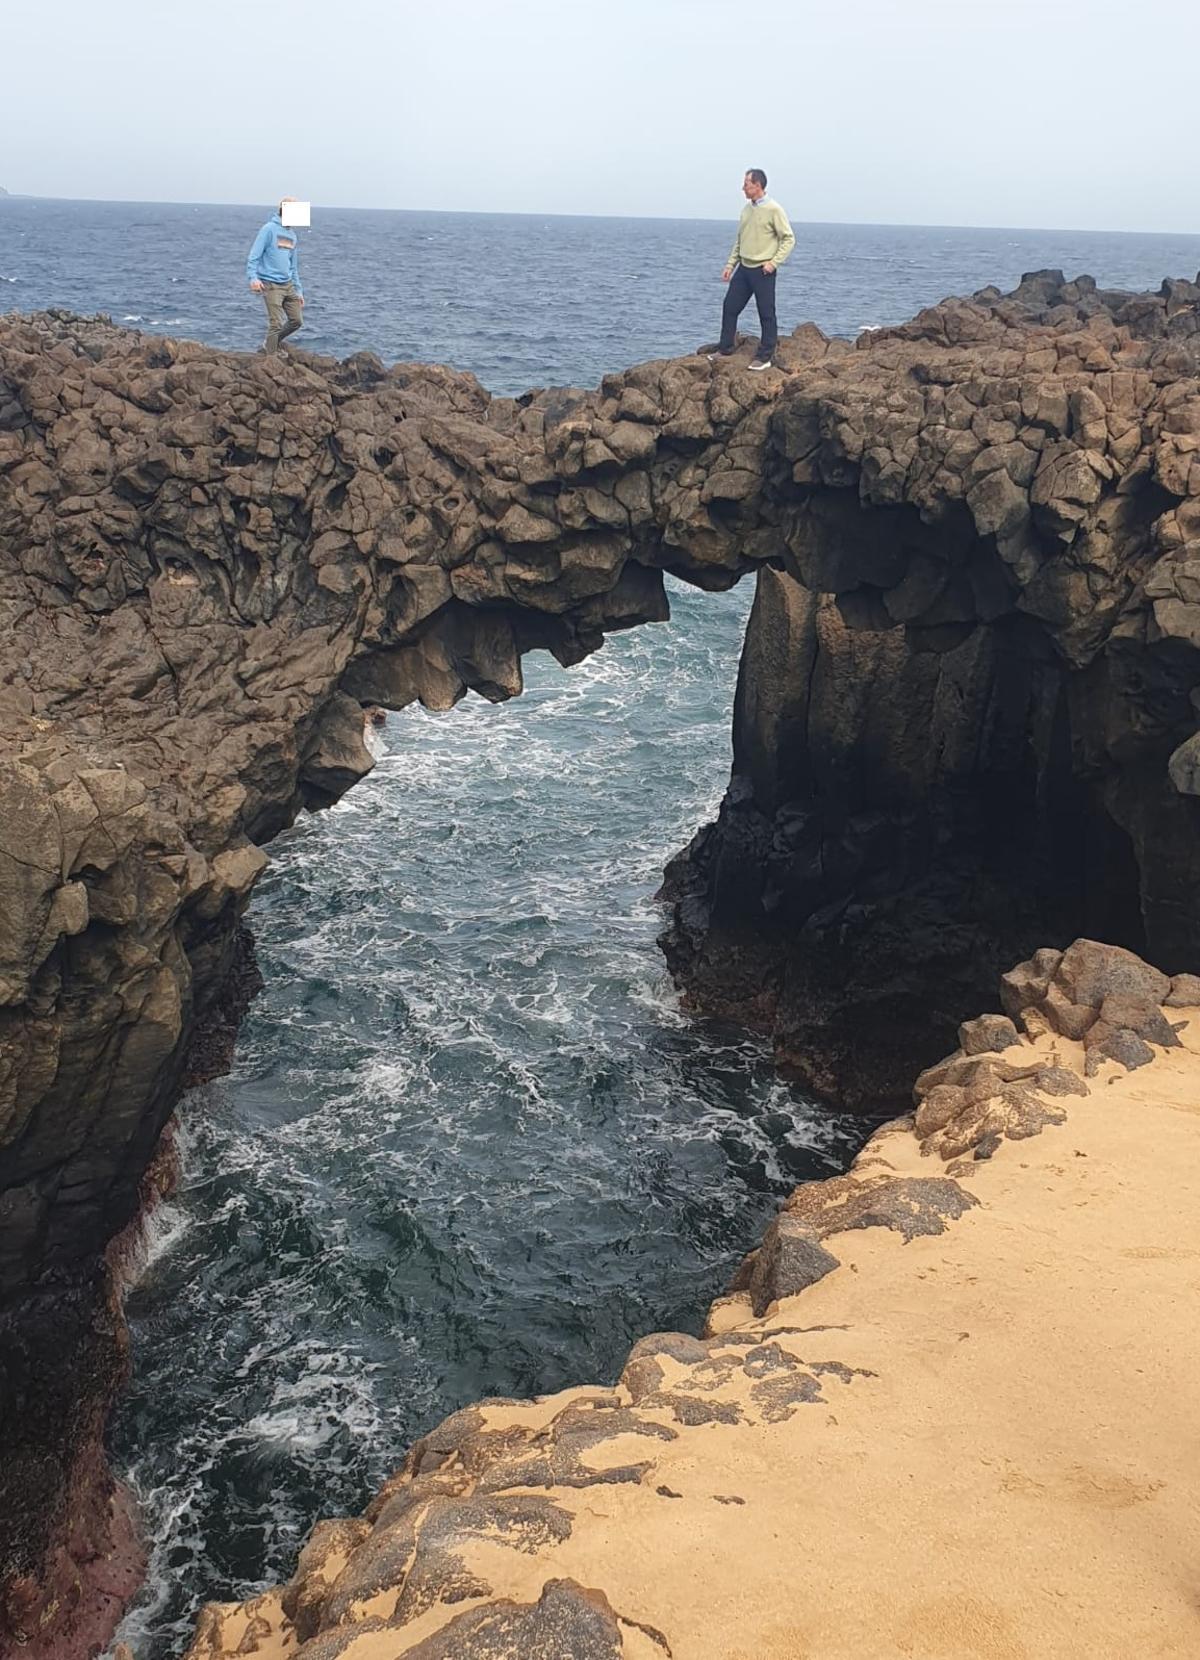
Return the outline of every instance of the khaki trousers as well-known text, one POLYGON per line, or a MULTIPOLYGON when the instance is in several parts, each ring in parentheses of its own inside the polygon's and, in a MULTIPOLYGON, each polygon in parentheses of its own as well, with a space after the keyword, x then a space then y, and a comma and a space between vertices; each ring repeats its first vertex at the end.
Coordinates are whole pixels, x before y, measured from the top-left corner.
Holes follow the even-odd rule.
POLYGON ((303 307, 294 284, 290 281, 285 284, 265 284, 262 292, 267 314, 267 332, 263 349, 268 353, 275 354, 281 341, 302 327, 303 307))

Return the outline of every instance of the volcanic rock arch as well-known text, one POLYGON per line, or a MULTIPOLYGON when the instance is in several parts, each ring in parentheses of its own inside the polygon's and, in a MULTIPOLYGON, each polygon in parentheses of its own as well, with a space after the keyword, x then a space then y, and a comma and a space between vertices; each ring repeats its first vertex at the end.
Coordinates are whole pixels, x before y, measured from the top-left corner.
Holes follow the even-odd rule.
POLYGON ((248 359, 55 314, 0 319, 0 694, 6 746, 0 769, 0 1319, 5 1325, 4 1416, 16 1426, 4 1472, 1 1631, 55 1635, 72 1616, 83 1542, 65 1536, 82 1487, 104 1494, 93 1451, 124 1356, 106 1252, 137 1213, 143 1181, 199 1037, 236 1022, 241 916, 271 837, 303 808, 328 804, 369 770, 360 704, 449 706, 469 687, 497 700, 520 692, 522 653, 543 646, 568 665, 600 645, 606 631, 665 617, 664 570, 709 589, 761 573, 738 689, 733 780, 719 819, 674 867, 668 955, 696 1001, 774 1030, 781 1055, 832 1096, 875 1107, 946 1045, 946 1028, 987 1001, 995 973, 1031 948, 1091 932, 1137 947, 1170 973, 1195 964, 1199 942, 1200 288, 1175 281, 1154 296, 1109 295, 1049 272, 847 344, 805 327, 780 349, 781 374, 757 377, 699 358, 641 365, 598 388, 491 399, 469 375, 374 360, 248 359))

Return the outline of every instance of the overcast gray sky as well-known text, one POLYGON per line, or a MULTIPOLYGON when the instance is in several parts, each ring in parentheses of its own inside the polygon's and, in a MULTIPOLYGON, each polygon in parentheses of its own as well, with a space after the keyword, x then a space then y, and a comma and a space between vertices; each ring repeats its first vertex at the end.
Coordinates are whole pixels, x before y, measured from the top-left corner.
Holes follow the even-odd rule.
POLYGON ((1182 231, 1200 228, 1197 128, 1200 4, 1193 0, 748 0, 290 0, 278 5, 255 0, 14 0, 2 28, 5 92, 0 104, 0 184, 17 193, 101 198, 265 203, 285 192, 335 206, 726 217, 738 206, 741 170, 756 164, 796 220, 1182 231))

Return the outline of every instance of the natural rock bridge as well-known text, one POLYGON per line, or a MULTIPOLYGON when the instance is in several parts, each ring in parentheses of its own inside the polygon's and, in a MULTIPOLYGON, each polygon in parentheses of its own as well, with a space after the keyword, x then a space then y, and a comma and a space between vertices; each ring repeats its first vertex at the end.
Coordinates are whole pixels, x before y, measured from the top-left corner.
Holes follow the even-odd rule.
POLYGON ((360 705, 449 707, 470 687, 495 700, 520 692, 522 653, 544 647, 568 666, 599 646, 606 631, 665 618, 664 571, 711 590, 760 572, 736 706, 734 778, 720 817, 673 868, 669 957, 697 1003, 773 1029, 780 1055, 833 1098, 886 1106, 1019 956, 1083 933, 1134 947, 1170 974, 1200 961, 1200 288, 1170 281, 1158 295, 1110 295, 1052 273, 940 307, 851 345, 805 327, 780 347, 781 374, 747 377, 740 362, 655 362, 607 378, 598 389, 491 399, 470 376, 438 368, 241 357, 56 314, 0 319, 0 698, 5 734, 0 776, 0 1263, 4 1420, 12 1429, 0 1483, 0 1639, 36 1632, 46 1655, 80 1602, 78 1567, 109 1525, 98 1438, 125 1356, 112 1287, 122 1232, 136 1219, 159 1138, 183 1082, 216 1066, 250 979, 239 921, 271 837, 302 809, 331 803, 369 769, 360 705))

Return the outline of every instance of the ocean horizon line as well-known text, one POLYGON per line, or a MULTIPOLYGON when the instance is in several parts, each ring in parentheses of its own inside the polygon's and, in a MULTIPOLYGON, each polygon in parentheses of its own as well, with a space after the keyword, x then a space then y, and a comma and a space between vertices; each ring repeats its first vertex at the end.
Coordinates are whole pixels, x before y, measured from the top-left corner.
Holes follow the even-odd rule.
MULTIPOLYGON (((313 200, 314 211, 331 214, 360 213, 414 217, 514 219, 534 221, 557 220, 626 223, 641 221, 683 224, 724 224, 736 216, 736 207, 725 215, 666 215, 639 213, 571 213, 523 210, 419 208, 324 204, 313 200)), ((819 219, 806 220, 792 215, 793 225, 816 229, 823 228, 1075 236, 1088 235, 1123 237, 1133 239, 1168 239, 1200 242, 1200 231, 1111 229, 1106 227, 963 224, 889 220, 819 219)), ((0 208, 6 202, 125 207, 253 209, 264 210, 270 202, 71 196, 10 192, 0 195, 0 208)))

